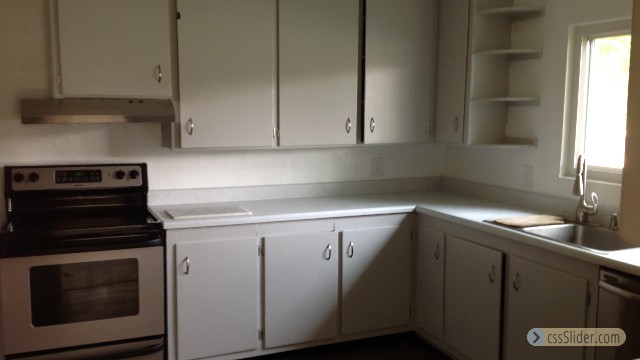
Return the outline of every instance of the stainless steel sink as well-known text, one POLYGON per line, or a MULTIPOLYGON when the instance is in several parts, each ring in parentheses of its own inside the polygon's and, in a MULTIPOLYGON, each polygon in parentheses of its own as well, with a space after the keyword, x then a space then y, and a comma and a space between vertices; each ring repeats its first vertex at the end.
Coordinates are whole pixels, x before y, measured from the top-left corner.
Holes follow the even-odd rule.
POLYGON ((618 237, 617 232, 604 228, 572 223, 565 223, 567 224, 551 225, 523 228, 522 231, 526 233, 539 236, 551 240, 583 248, 594 251, 605 252, 620 250, 637 247, 637 246, 624 241, 618 237))

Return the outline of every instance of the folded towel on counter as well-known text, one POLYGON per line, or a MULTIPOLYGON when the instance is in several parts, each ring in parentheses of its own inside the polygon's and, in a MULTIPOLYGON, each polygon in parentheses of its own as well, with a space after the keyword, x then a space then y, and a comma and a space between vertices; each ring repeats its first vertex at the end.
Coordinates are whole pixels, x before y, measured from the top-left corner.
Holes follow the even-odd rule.
POLYGON ((520 228, 537 226, 548 225, 561 224, 565 223, 565 219, 563 217, 554 215, 531 215, 527 216, 523 216, 504 218, 496 219, 493 221, 497 224, 513 227, 517 227, 520 228))

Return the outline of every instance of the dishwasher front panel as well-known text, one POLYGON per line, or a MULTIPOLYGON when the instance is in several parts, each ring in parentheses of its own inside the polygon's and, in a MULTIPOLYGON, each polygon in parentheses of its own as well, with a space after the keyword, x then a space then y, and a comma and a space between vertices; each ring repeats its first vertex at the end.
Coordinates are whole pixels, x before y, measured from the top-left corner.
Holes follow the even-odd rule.
POLYGON ((631 360, 640 358, 640 278, 617 272, 603 269, 601 272, 598 303, 597 324, 598 328, 621 328, 626 334, 626 342, 620 347, 613 346, 609 347, 602 346, 596 347, 596 360, 631 360))

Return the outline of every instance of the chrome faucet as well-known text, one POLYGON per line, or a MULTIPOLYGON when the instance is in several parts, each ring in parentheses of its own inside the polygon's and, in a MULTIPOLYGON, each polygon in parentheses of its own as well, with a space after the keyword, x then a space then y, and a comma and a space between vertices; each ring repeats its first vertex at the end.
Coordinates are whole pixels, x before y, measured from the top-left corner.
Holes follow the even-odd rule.
POLYGON ((575 221, 578 223, 588 223, 588 219, 589 215, 596 215, 598 212, 598 195, 594 192, 591 193, 591 204, 588 204, 585 198, 585 194, 587 182, 587 168, 586 161, 582 155, 579 155, 576 167, 576 178, 574 184, 573 194, 579 196, 579 202, 576 211, 576 216, 575 221))

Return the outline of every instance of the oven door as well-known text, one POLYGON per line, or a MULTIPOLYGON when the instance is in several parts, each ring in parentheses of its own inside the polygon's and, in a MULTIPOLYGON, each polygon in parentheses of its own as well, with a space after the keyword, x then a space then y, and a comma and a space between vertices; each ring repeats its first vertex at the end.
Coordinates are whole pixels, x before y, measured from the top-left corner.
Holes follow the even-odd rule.
POLYGON ((2 321, 5 355, 104 343, 164 334, 164 288, 163 247, 151 247, 11 258, 0 259, 2 321))

